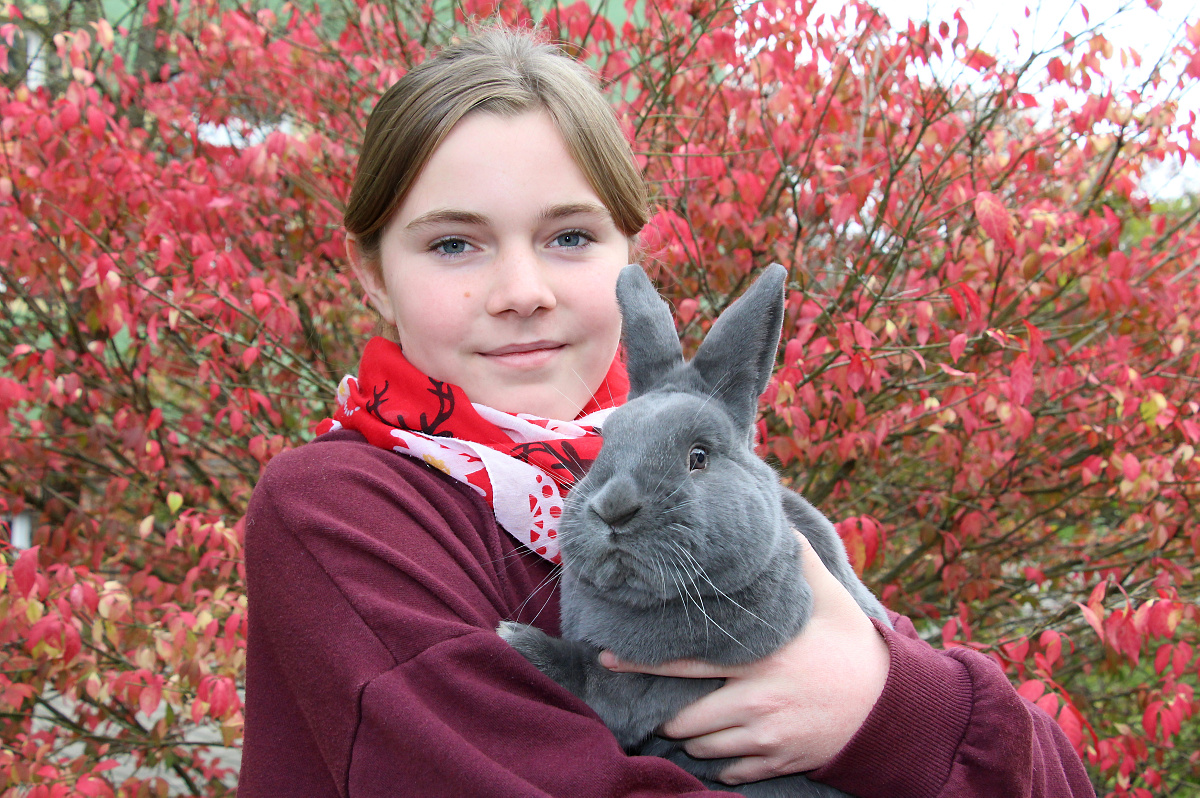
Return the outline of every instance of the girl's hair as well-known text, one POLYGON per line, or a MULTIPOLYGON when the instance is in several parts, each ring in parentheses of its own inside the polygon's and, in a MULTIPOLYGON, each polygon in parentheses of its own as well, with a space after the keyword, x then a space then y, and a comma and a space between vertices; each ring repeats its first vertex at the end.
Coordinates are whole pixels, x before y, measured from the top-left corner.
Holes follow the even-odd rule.
POLYGON ((378 267, 381 234, 438 146, 464 116, 478 111, 511 117, 531 111, 544 111, 552 119, 573 158, 623 234, 632 238, 646 224, 648 211, 647 188, 612 109, 599 90, 595 79, 584 66, 528 31, 490 27, 410 70, 381 97, 369 119, 344 220, 364 261, 378 267))

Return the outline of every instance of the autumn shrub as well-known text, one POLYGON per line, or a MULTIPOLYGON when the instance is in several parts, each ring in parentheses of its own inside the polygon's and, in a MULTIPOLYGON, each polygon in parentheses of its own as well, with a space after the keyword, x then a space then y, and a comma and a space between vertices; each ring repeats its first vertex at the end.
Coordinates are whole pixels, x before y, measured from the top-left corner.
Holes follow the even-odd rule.
POLYGON ((1142 85, 1113 85, 1103 69, 1113 59, 1138 59, 1083 23, 1054 48, 1013 66, 977 49, 963 19, 898 25, 856 1, 819 16, 811 2, 632 2, 623 7, 470 2, 233 5, 225 1, 7 5, 0 33, 0 519, 33 521, 32 547, 5 549, 0 564, 0 786, 3 796, 234 795, 247 618, 239 539, 246 500, 264 462, 309 438, 374 325, 342 267, 340 216, 366 114, 377 94, 429 51, 487 15, 541 27, 601 73, 655 188, 656 215, 641 242, 690 347, 756 268, 776 260, 790 268, 788 311, 778 373, 764 399, 761 452, 837 523, 857 570, 935 645, 975 647, 994 656, 1023 694, 1055 717, 1082 755, 1102 795, 1185 794, 1200 782, 1195 714, 1200 478, 1200 206, 1186 199, 1160 208, 1139 187, 1147 169, 1200 157, 1194 118, 1178 114, 1177 97, 1200 84, 1200 24, 1193 24, 1142 85))

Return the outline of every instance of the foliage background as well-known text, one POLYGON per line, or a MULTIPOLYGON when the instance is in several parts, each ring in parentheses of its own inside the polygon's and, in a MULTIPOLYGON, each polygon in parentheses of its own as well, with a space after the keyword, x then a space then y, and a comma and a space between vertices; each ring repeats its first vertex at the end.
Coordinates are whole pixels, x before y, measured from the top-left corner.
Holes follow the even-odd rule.
POLYGON ((1055 717, 1083 755, 1101 795, 1190 795, 1200 783, 1196 721, 1200 393, 1200 207, 1191 199, 1156 206, 1137 190, 1147 168, 1200 156, 1194 116, 1177 116, 1177 97, 1200 82, 1200 24, 1193 24, 1140 86, 1114 86, 1103 74, 1108 59, 1159 58, 1115 48, 1098 25, 1064 32, 1062 45, 1011 65, 977 49, 962 17, 897 26, 859 1, 819 16, 810 2, 629 2, 625 7, 482 1, 233 5, 229 0, 16 3, 4 7, 0 36, 0 519, 33 522, 32 548, 5 547, 0 570, 0 796, 234 795, 246 610, 240 558, 241 513, 263 463, 309 437, 373 325, 341 267, 340 211, 367 112, 377 95, 429 51, 485 16, 540 25, 603 75, 655 190, 656 214, 642 241, 690 347, 756 268, 775 260, 792 270, 780 369, 764 400, 763 449, 787 479, 836 520, 856 565, 892 608, 910 615, 933 644, 974 646, 995 656, 1024 694, 1055 717))

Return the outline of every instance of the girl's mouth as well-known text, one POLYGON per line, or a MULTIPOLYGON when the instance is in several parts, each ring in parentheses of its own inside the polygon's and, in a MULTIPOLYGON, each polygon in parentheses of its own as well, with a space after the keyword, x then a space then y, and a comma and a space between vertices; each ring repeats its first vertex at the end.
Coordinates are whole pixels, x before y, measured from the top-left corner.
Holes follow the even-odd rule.
POLYGON ((564 343, 552 341, 536 341, 534 342, 513 344, 482 353, 490 361, 517 368, 535 368, 543 366, 555 357, 565 347, 564 343))

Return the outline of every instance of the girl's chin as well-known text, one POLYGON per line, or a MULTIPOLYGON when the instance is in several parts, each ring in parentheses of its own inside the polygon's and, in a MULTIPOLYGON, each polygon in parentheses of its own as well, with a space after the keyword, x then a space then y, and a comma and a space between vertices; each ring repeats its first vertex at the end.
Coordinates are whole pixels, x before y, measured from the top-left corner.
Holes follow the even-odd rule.
POLYGON ((494 388, 488 392, 492 401, 476 400, 495 409, 515 415, 522 414, 558 420, 571 420, 575 418, 586 402, 575 403, 575 399, 564 394, 563 388, 551 381, 534 385, 513 386, 498 391, 494 388))

